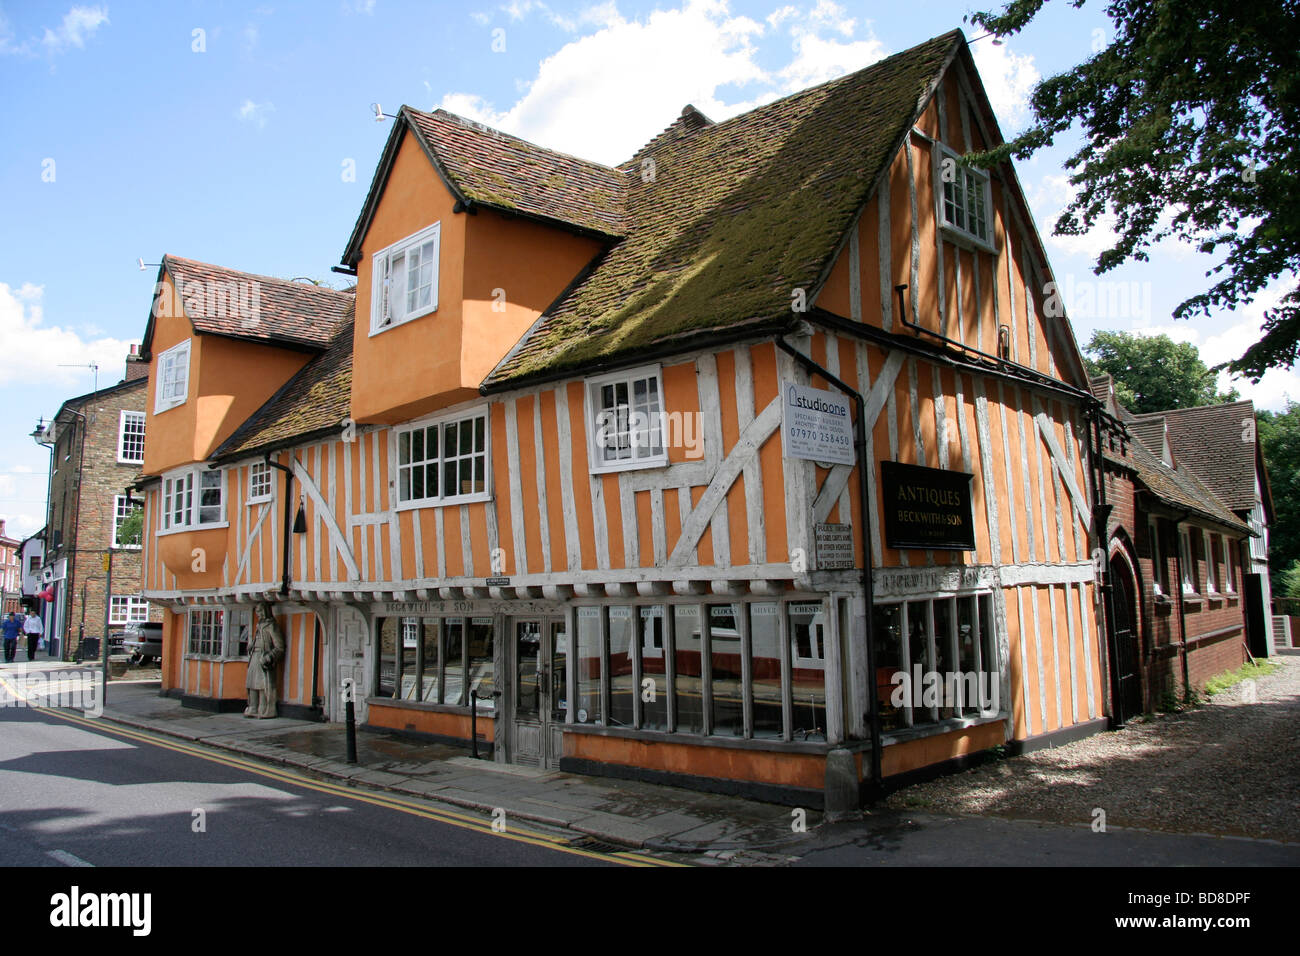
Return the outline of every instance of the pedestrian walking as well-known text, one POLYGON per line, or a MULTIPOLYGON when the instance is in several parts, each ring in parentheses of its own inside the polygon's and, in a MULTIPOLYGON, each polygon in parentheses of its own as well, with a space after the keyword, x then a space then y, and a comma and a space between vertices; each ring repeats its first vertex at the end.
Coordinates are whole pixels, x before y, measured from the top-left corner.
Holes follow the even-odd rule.
POLYGON ((34 661, 43 632, 43 625, 39 617, 34 613, 29 612, 23 624, 23 629, 27 639, 27 661, 34 661))
POLYGON ((16 657, 18 637, 22 631, 24 622, 19 621, 15 613, 11 611, 0 624, 0 632, 3 636, 4 663, 12 663, 16 657))

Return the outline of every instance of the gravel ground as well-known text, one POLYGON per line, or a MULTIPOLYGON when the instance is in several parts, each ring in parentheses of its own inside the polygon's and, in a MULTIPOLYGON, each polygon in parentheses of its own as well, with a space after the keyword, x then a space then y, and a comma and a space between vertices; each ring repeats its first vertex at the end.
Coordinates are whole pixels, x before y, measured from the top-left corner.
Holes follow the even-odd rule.
POLYGON ((1132 722, 1123 730, 1099 734, 1065 746, 998 761, 906 789, 890 796, 885 805, 894 809, 922 808, 941 813, 981 815, 1087 825, 1093 821, 1095 807, 1106 811, 1106 825, 1300 842, 1300 657, 1275 657, 1283 666, 1276 673, 1256 681, 1256 702, 1249 702, 1241 684, 1229 689, 1199 707, 1179 714, 1151 716, 1132 722))

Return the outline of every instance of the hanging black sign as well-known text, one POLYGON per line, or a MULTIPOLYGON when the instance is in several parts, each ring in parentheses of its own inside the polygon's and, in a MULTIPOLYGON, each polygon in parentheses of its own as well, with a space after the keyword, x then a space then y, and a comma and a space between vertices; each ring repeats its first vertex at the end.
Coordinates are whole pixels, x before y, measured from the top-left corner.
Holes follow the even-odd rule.
POLYGON ((881 466, 886 546, 899 549, 975 550, 974 527, 970 484, 973 476, 967 473, 882 461, 881 466))

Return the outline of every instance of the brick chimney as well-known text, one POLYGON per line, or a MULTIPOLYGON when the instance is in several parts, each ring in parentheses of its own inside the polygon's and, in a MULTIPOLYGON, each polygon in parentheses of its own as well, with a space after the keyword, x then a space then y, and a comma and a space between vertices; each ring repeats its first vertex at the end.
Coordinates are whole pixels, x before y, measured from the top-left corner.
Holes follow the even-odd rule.
POLYGON ((139 348, 137 344, 131 344, 129 353, 126 359, 126 366, 125 381, 129 382, 147 377, 149 368, 148 364, 142 358, 139 353, 139 348))

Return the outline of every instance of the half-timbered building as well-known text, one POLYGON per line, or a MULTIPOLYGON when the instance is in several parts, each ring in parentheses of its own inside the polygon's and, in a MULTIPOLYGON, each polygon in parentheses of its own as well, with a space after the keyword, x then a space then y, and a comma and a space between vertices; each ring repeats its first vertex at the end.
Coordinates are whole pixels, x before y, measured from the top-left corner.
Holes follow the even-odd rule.
POLYGON ((341 719, 341 682, 353 679, 366 725, 465 741, 473 720, 498 760, 819 802, 831 751, 847 751, 860 780, 900 780, 996 746, 1029 747, 1103 728, 1108 708, 1107 662, 1094 561, 1088 378, 1067 320, 1048 309, 1052 273, 1011 165, 984 172, 957 160, 1001 140, 964 37, 952 32, 855 73, 716 124, 691 107, 624 164, 611 168, 554 152, 441 111, 400 110, 342 262, 356 290, 337 294, 167 257, 146 344, 159 394, 148 421, 146 593, 168 608, 165 688, 199 706, 241 706, 252 601, 272 599, 289 643, 281 675, 283 711, 341 719), (175 287, 177 276, 260 289, 259 305, 237 295, 219 320, 175 287))

